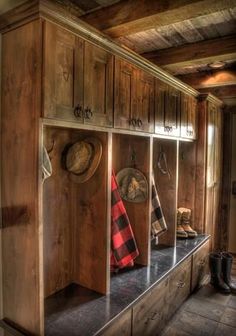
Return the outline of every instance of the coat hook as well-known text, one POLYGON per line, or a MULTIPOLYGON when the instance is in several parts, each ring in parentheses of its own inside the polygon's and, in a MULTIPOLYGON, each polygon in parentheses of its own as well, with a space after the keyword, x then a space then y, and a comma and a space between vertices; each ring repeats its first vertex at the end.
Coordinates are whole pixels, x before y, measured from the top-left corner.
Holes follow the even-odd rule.
POLYGON ((136 165, 136 157, 137 155, 135 150, 133 149, 132 148, 131 157, 131 164, 135 169, 136 165))
POLYGON ((52 145, 50 149, 48 150, 47 151, 49 155, 53 150, 55 145, 55 141, 53 138, 52 143, 52 145))

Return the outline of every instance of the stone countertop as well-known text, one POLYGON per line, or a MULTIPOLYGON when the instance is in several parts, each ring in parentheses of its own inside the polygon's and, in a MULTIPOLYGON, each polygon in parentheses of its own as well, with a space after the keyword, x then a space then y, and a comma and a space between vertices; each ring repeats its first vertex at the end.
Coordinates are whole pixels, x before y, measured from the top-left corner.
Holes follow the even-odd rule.
POLYGON ((129 308, 138 300, 153 286, 159 282, 174 268, 191 254, 206 241, 209 239, 209 235, 199 235, 197 238, 189 240, 177 240, 176 247, 159 247, 152 246, 150 266, 146 267, 142 266, 137 266, 133 269, 122 271, 111 277, 111 290, 109 295, 101 295, 78 285, 72 284, 65 289, 51 296, 45 300, 45 336, 88 336, 100 334, 102 330, 124 311, 129 308))

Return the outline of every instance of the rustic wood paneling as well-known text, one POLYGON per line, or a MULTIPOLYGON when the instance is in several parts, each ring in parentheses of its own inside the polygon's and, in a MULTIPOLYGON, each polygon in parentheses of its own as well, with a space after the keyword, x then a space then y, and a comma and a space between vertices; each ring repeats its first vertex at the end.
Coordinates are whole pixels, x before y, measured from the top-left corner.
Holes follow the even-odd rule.
MULTIPOLYGON (((133 167, 134 162, 132 161, 132 157, 135 153, 135 165, 146 177, 149 182, 150 170, 150 139, 148 138, 134 136, 114 134, 113 137, 113 155, 112 166, 116 175, 121 169, 128 167, 133 167)), ((146 201, 141 203, 134 203, 123 201, 134 233, 140 255, 135 260, 138 264, 147 265, 149 261, 149 253, 148 249, 150 240, 149 233, 150 217, 148 197, 146 201)))
POLYGON ((177 201, 177 156, 178 150, 176 141, 167 140, 163 139, 154 139, 153 146, 153 169, 157 191, 159 195, 162 208, 165 218, 168 230, 160 236, 159 240, 160 244, 164 244, 174 246, 176 242, 176 223, 177 201), (166 156, 167 167, 166 168, 163 157, 159 164, 164 171, 168 168, 169 174, 167 173, 163 174, 158 167, 158 161, 160 152, 163 152, 166 156))
POLYGON ((39 280, 40 276, 39 261, 39 189, 38 185, 39 179, 39 129, 41 78, 41 46, 40 21, 33 22, 3 35, 2 40, 2 45, 4 52, 2 58, 2 116, 1 132, 2 138, 1 150, 3 159, 1 163, 2 173, 2 214, 3 218, 2 241, 3 287, 3 317, 7 318, 16 324, 20 325, 33 334, 42 334, 40 291, 39 280))

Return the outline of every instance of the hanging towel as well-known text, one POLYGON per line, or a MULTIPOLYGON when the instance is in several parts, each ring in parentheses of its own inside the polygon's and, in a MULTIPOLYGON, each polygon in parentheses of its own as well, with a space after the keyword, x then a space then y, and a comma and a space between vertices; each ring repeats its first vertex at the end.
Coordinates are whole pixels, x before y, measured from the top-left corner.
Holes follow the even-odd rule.
POLYGON ((129 267, 134 265, 134 260, 139 254, 137 247, 132 229, 123 202, 121 198, 118 190, 118 186, 115 177, 114 172, 112 172, 111 186, 112 192, 111 199, 112 203, 111 214, 111 271, 116 271, 120 269, 128 266, 129 267))
MULTIPOLYGON (((167 230, 167 226, 165 220, 160 203, 160 202, 155 184, 154 177, 152 179, 152 203, 151 222, 151 228, 152 234, 154 237, 158 237, 159 235, 167 230)), ((156 244, 158 241, 158 239, 156 239, 156 244)))

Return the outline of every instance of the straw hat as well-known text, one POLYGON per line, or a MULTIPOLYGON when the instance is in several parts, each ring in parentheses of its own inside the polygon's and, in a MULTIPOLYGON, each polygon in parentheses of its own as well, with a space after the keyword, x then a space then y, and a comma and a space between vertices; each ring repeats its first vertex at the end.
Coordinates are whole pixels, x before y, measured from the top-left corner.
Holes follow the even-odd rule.
POLYGON ((79 183, 83 183, 90 179, 94 174, 100 162, 102 154, 102 145, 99 139, 91 137, 75 143, 70 146, 67 150, 65 154, 65 162, 64 160, 65 167, 70 173, 70 177, 74 182, 79 183))
POLYGON ((148 195, 148 184, 146 178, 142 172, 134 168, 125 168, 118 172, 118 173, 116 177, 119 188, 119 191, 122 198, 127 201, 137 203, 143 202, 147 199, 148 195))

